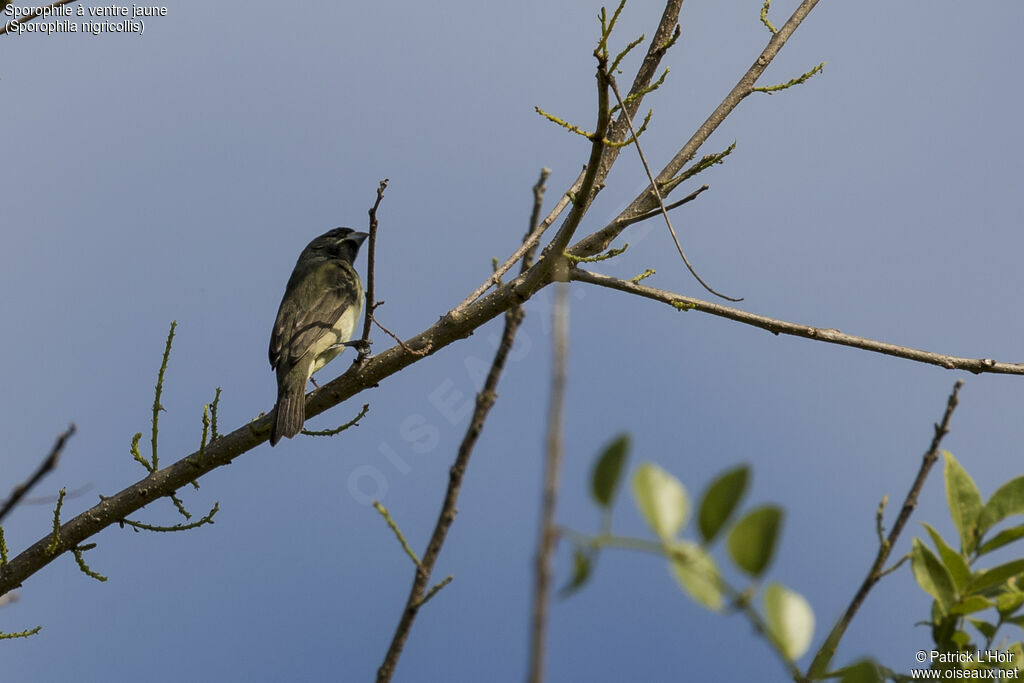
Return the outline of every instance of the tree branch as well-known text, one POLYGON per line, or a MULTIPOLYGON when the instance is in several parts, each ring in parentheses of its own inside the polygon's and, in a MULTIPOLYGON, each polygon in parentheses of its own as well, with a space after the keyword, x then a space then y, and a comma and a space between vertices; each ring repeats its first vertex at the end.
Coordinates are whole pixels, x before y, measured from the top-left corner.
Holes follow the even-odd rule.
POLYGON ((53 447, 48 455, 39 465, 34 473, 25 481, 15 487, 9 497, 0 507, 0 522, 4 519, 42 478, 48 473, 56 468, 62 451, 66 442, 76 431, 76 426, 72 423, 67 429, 59 435, 53 447))
POLYGON ((565 396, 568 373, 567 368, 568 342, 568 283, 559 281, 556 287, 553 316, 554 337, 551 388, 542 503, 535 566, 535 584, 531 635, 529 681, 533 683, 541 683, 544 679, 545 648, 550 597, 553 556, 558 535, 555 523, 555 513, 563 450, 563 429, 565 396))
MULTIPOLYGON (((570 197, 578 194, 586 174, 581 172, 568 191, 562 195, 559 201, 543 221, 533 223, 534 227, 518 249, 502 264, 496 268, 490 276, 458 305, 449 312, 450 316, 459 317, 468 305, 480 298, 489 288, 499 283, 502 276, 528 252, 535 250, 542 235, 566 208, 570 202, 570 197)), ((539 218, 539 207, 536 212, 539 218)))
MULTIPOLYGON (((487 416, 497 397, 496 388, 516 334, 524 316, 523 307, 516 305, 507 311, 505 325, 499 346, 482 389, 477 395, 475 409, 450 472, 448 486, 438 519, 422 560, 418 564, 412 587, 394 636, 377 675, 378 683, 390 681, 420 607, 425 601, 425 595, 433 569, 457 512, 456 508, 463 477, 487 416)), ((545 167, 533 189, 534 201, 529 228, 524 239, 525 245, 537 231, 546 180, 550 172, 545 167)), ((522 265, 523 273, 531 266, 536 244, 534 239, 533 246, 524 251, 522 265)))
MULTIPOLYGON (((369 354, 371 323, 374 319, 374 310, 383 302, 377 302, 375 298, 375 258, 376 238, 378 226, 377 211, 382 201, 384 192, 388 185, 389 180, 385 178, 379 182, 375 203, 368 211, 369 221, 367 260, 367 282, 365 294, 365 307, 364 324, 356 362, 363 362, 369 354)), ((396 339, 401 345, 401 341, 396 339)))
POLYGON ((976 374, 987 373, 1024 375, 1024 363, 1011 363, 999 362, 989 358, 967 358, 936 353, 843 333, 836 329, 821 328, 775 319, 659 289, 573 267, 569 273, 570 279, 610 288, 668 304, 680 310, 695 310, 763 329, 776 334, 783 334, 851 347, 938 366, 947 369, 965 370, 976 374))
POLYGON ((814 658, 808 670, 807 677, 812 679, 823 675, 836 651, 839 642, 869 592, 882 576, 884 565, 891 553, 905 525, 916 506, 919 494, 932 467, 938 458, 942 438, 949 432, 949 422, 958 403, 958 394, 963 384, 963 381, 957 381, 948 399, 944 415, 940 423, 934 425, 934 434, 928 451, 924 454, 920 468, 908 493, 898 516, 885 542, 880 544, 876 558, 863 582, 845 612, 835 625, 814 658))
MULTIPOLYGON (((750 94, 757 81, 796 29, 814 7, 819 0, 803 0, 791 17, 771 38, 766 47, 725 98, 656 177, 659 186, 671 180, 696 153, 733 110, 750 94)), ((648 185, 617 218, 600 230, 582 239, 572 248, 571 253, 576 256, 589 256, 603 251, 621 232, 624 227, 622 220, 649 212, 657 206, 653 191, 653 185, 648 185)))

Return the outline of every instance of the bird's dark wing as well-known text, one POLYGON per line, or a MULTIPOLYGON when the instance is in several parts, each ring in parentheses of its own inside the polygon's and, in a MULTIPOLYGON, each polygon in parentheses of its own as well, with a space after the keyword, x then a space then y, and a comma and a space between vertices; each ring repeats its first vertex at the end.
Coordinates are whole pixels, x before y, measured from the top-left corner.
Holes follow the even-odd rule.
POLYGON ((361 308, 361 288, 356 271, 349 263, 339 260, 320 261, 309 268, 293 272, 288 287, 289 292, 282 301, 272 333, 269 351, 270 365, 276 369, 279 364, 294 365, 321 337, 330 332, 346 310, 353 306, 361 308))

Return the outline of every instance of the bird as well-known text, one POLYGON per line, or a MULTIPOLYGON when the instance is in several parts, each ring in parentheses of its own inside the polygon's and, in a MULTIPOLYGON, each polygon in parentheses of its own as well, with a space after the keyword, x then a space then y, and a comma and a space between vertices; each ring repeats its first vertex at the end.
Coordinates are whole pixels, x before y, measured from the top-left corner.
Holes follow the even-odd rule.
POLYGON ((274 416, 271 424, 270 441, 272 447, 283 437, 292 438, 301 431, 305 420, 305 388, 312 375, 350 346, 360 344, 350 341, 362 311, 363 289, 360 278, 353 264, 360 247, 369 234, 342 227, 328 231, 312 240, 300 254, 286 286, 272 331, 269 348, 270 367, 276 371, 278 390, 274 416))

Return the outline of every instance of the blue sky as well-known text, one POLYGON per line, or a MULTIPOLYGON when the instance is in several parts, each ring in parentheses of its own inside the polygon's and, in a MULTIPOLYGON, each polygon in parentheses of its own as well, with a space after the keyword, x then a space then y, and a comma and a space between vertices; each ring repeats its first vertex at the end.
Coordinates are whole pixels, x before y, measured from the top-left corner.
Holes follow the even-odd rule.
MULTIPOLYGON (((179 321, 163 399, 161 454, 166 463, 198 447, 202 407, 221 386, 220 428, 231 430, 272 407, 276 388, 265 354, 277 304, 297 254, 311 238, 338 224, 362 228, 379 178, 392 180, 382 208, 377 272, 382 322, 405 337, 423 330, 473 289, 522 237, 538 170, 550 167, 549 207, 586 161, 587 144, 535 115, 534 105, 587 126, 593 121, 593 52, 599 5, 585 2, 310 3, 301 8, 227 1, 201 9, 172 5, 140 35, 29 35, 0 37, 0 93, 4 131, 0 313, 7 326, 0 429, 6 437, 2 487, 28 474, 71 420, 79 426, 59 469, 35 493, 92 487, 64 507, 69 516, 142 477, 128 450, 132 433, 147 430, 156 371, 170 320, 179 321)), ((1016 66, 1024 6, 1004 1, 963 6, 945 2, 820 3, 769 70, 763 84, 785 81, 826 60, 825 73, 786 93, 749 97, 701 151, 739 144, 728 162, 700 176, 712 189, 674 217, 680 237, 701 274, 752 312, 951 354, 1022 361, 1021 104, 1016 66)), ((426 543, 467 418, 439 408, 439 397, 473 399, 480 363, 489 363, 500 322, 493 323, 310 423, 319 428, 346 422, 368 401, 372 409, 362 425, 333 440, 298 439, 250 452, 182 494, 193 512, 221 503, 215 525, 175 536, 106 529, 86 557, 110 581, 96 584, 63 557, 25 583, 18 603, 0 609, 0 631, 44 626, 32 640, 4 642, 4 679, 191 681, 368 680, 380 663, 407 593, 413 569, 378 515, 352 489, 361 472, 376 471, 383 499, 417 551, 426 543), (437 438, 412 438, 425 425, 437 438)), ((768 575, 806 595, 819 619, 816 644, 856 590, 875 553, 874 510, 882 495, 903 498, 958 372, 772 334, 730 322, 574 283, 566 457, 558 520, 582 531, 597 529, 586 481, 594 456, 618 431, 632 432, 635 464, 655 460, 697 495, 718 472, 744 461, 755 471, 748 503, 778 502, 787 512, 781 547, 768 575)), ((394 680, 523 680, 550 356, 550 291, 532 301, 495 407, 468 473, 456 521, 436 572, 456 577, 420 614, 394 680)), ((683 596, 662 561, 622 551, 603 554, 591 585, 551 610, 549 680, 786 680, 774 656, 740 618, 709 614, 683 596)), ((682 41, 668 56, 669 81, 647 104, 656 109, 644 150, 660 168, 733 85, 768 41, 757 2, 691 2, 682 8, 682 41)), ((987 494, 1022 472, 1024 378, 967 375, 961 403, 946 443, 987 494)), ((872 592, 839 651, 839 663, 868 653, 905 672, 930 635, 920 626, 930 602, 903 570, 872 592)), ((679 262, 663 226, 653 223, 624 237, 632 247, 615 261, 591 269, 627 277, 653 267, 652 286, 704 296, 679 262)), ((647 183, 633 152, 625 151, 580 233, 600 227, 647 183)), ((5 521, 7 543, 15 553, 47 533, 51 507, 24 506, 5 521)), ((898 553, 925 520, 952 535, 939 472, 934 472, 898 553)), ((661 8, 633 1, 623 14, 616 45, 654 30, 661 8)), ((646 536, 643 522, 626 496, 616 508, 616 531, 646 536)), ((178 521, 163 500, 138 515, 156 524, 178 521)), ((776 1, 772 15, 778 26, 797 3, 776 1)), ((348 367, 345 355, 319 374, 328 379, 348 367)), ((558 579, 569 577, 566 547, 557 558, 558 579)))

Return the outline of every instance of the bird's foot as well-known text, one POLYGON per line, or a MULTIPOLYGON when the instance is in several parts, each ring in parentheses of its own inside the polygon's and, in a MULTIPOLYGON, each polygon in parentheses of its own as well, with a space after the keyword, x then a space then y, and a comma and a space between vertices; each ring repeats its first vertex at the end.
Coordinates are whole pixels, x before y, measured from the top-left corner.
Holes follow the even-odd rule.
POLYGON ((344 343, 345 346, 354 348, 358 352, 360 356, 367 356, 370 354, 372 341, 359 339, 350 341, 344 343))

